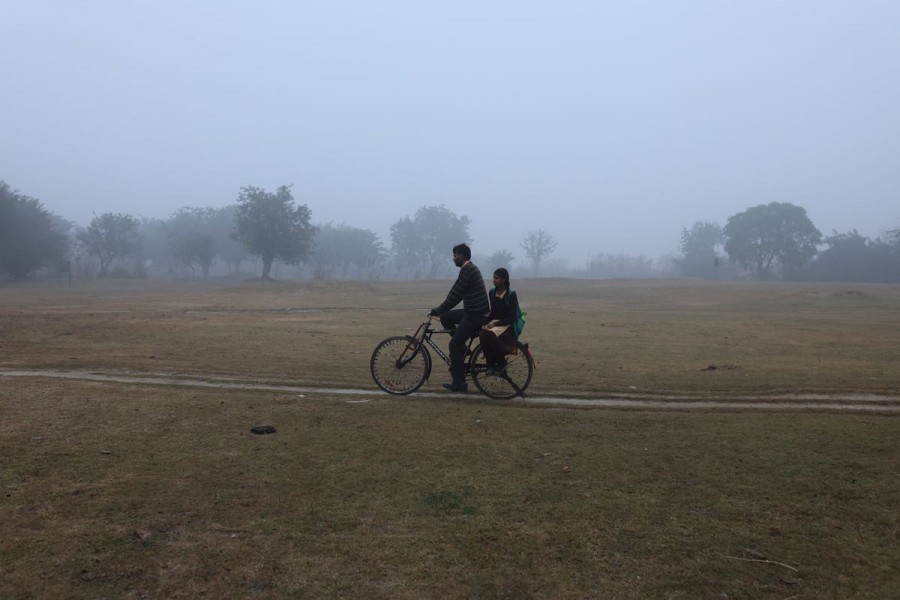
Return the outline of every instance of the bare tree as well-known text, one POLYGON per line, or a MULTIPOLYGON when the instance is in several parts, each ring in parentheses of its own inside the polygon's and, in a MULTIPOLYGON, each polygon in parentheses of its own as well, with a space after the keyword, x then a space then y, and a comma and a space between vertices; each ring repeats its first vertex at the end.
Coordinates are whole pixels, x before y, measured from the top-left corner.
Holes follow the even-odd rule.
POLYGON ((557 244, 549 233, 541 229, 530 231, 526 234, 521 246, 524 250, 526 255, 531 261, 534 275, 538 274, 539 269, 541 262, 555 251, 557 244))

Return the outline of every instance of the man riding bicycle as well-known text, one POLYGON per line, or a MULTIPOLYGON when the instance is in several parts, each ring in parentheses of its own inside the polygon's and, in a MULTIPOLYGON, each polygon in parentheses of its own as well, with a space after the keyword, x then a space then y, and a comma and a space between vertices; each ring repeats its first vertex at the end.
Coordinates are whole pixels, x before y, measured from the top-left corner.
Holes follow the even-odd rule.
POLYGON ((453 247, 453 262, 460 270, 458 277, 443 303, 429 312, 430 316, 440 316, 442 324, 446 329, 456 328, 449 345, 450 367, 452 382, 442 386, 453 392, 467 392, 467 385, 465 375, 465 356, 468 339, 477 334, 487 320, 490 309, 488 296, 480 270, 471 261, 471 250, 465 243, 453 247), (450 310, 461 301, 463 302, 463 309, 450 310))

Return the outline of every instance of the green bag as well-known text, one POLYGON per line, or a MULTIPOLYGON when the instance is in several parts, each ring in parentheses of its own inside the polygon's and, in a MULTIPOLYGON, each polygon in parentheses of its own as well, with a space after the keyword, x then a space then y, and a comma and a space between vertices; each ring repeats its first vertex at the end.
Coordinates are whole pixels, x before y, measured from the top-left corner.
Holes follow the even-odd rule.
MULTIPOLYGON (((527 312, 523 311, 517 301, 516 309, 517 309, 516 319, 512 325, 515 336, 517 339, 524 328, 527 312)), ((515 293, 513 290, 509 289, 507 294, 503 298, 506 303, 509 304, 511 296, 515 293)), ((490 293, 491 297, 496 297, 496 288, 491 288, 490 293)))

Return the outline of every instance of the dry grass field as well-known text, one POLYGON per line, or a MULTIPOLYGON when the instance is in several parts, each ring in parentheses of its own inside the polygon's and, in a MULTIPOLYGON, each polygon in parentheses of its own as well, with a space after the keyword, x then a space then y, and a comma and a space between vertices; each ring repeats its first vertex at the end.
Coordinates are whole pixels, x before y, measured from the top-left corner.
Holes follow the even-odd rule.
MULTIPOLYGON (((648 397, 665 401, 688 397, 728 402, 833 396, 861 410, 603 410, 490 401, 476 394, 394 397, 378 392, 367 371, 370 352, 381 338, 411 331, 448 290, 450 283, 169 283, 138 281, 91 281, 68 286, 28 284, 0 288, 0 598, 887 598, 900 596, 900 413, 864 411, 867 406, 897 407, 900 379, 900 286, 648 281, 528 280, 514 283, 529 317, 524 336, 540 361, 530 394, 574 397, 648 397), (370 390, 356 394, 304 393, 2 376, 3 371, 72 371, 370 390), (279 433, 259 437, 248 430, 256 424, 273 424, 279 433)), ((424 391, 437 392, 445 374, 438 367, 424 391)))
MULTIPOLYGON (((661 395, 686 393, 723 398, 744 395, 857 393, 892 394, 900 390, 900 286, 747 284, 683 281, 610 281, 534 280, 516 286, 530 317, 523 338, 530 343, 540 363, 531 393, 560 392, 576 395, 629 393, 661 395)), ((441 302, 450 282, 404 283, 247 283, 228 287, 136 281, 85 282, 69 288, 50 285, 0 288, 0 366, 7 368, 87 369, 230 376, 338 387, 371 387, 367 361, 376 343, 389 335, 411 333, 429 308, 441 302)), ((436 370, 432 391, 446 378, 436 370)))

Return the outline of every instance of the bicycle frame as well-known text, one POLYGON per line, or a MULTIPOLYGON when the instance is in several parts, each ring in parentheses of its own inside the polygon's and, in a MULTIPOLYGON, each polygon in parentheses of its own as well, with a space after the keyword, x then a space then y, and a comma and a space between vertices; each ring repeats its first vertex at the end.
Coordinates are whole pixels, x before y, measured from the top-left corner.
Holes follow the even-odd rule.
MULTIPOLYGON (((432 317, 429 317, 427 321, 423 322, 412 336, 417 342, 412 355, 407 359, 405 359, 405 354, 398 359, 398 367, 401 367, 412 359, 422 346, 426 344, 450 367, 451 361, 449 357, 432 338, 435 333, 444 334, 451 334, 451 330, 442 329, 438 330, 431 328, 432 317)), ((472 354, 472 345, 477 337, 477 335, 469 339, 466 352, 466 357, 472 354)), ((471 372, 467 363, 464 368, 466 373, 471 372)))

